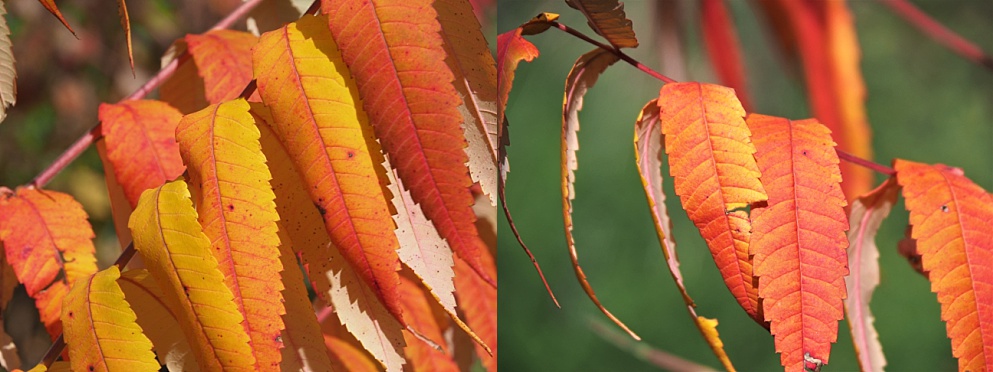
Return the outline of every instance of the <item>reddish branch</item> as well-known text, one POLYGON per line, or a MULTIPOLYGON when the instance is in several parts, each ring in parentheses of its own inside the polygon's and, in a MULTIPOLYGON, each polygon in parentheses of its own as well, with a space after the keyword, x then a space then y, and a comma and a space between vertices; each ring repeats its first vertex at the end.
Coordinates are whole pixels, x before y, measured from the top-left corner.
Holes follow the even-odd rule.
MULTIPOLYGON (((552 21, 551 23, 554 27, 600 48, 609 51, 617 56, 622 60, 630 64, 639 70, 666 83, 675 83, 676 81, 650 68, 627 55, 616 48, 604 44, 593 39, 570 27, 558 22, 552 21)), ((896 172, 891 168, 856 156, 836 148, 837 153, 840 159, 872 170, 891 177, 896 172)), ((889 1, 899 2, 904 0, 882 0, 889 1)))
POLYGON ((987 54, 977 46, 936 21, 906 0, 879 0, 907 21, 944 46, 961 55, 967 59, 988 69, 993 71, 993 57, 987 54))

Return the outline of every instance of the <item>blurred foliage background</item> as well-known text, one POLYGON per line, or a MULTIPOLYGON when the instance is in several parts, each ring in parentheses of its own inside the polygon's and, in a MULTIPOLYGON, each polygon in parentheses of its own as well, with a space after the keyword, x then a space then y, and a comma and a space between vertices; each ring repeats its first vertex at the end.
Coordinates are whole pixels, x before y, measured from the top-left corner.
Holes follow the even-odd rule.
MULTIPOLYGON (((563 234, 559 180, 561 110, 564 80, 574 61, 593 46, 552 28, 541 35, 527 37, 541 50, 541 57, 519 66, 509 104, 511 172, 508 177, 507 201, 524 239, 539 260, 563 308, 556 309, 502 217, 499 228, 500 282, 500 367, 509 371, 589 371, 652 370, 656 368, 607 342, 592 331, 590 320, 607 321, 582 291, 571 268, 563 234)), ((575 235, 580 262, 601 302, 643 338, 645 343, 687 359, 716 368, 720 367, 690 319, 665 265, 633 159, 633 125, 641 107, 657 95, 662 84, 621 61, 607 71, 586 96, 581 121, 579 161, 574 207, 575 235)), ((876 1, 850 1, 862 50, 862 68, 868 92, 867 113, 874 132, 875 161, 886 165, 894 157, 960 166, 971 179, 987 190, 993 190, 993 74, 940 46, 876 1)), ((881 251, 881 283, 871 303, 890 371, 957 369, 935 297, 926 279, 912 270, 895 249, 908 220, 901 200, 876 237, 881 251)), ((740 370, 781 370, 771 335, 748 318, 725 288, 703 240, 682 211, 664 166, 665 189, 683 274, 700 315, 720 320, 719 330, 730 358, 740 370)), ((801 67, 780 56, 765 19, 754 11, 752 2, 729 1, 745 57, 750 91, 758 112, 797 119, 809 117, 801 67)), ((647 65, 678 80, 716 82, 701 42, 698 7, 694 1, 663 0, 677 5, 684 50, 685 72, 661 62, 654 1, 628 1, 624 4, 642 46, 625 52, 647 65)), ((993 1, 913 1, 925 12, 989 52, 993 51, 993 1)), ((583 16, 560 1, 499 0, 498 32, 507 32, 542 11, 560 13, 562 22, 594 37, 583 16)), ((827 371, 858 370, 847 323, 842 320, 827 371)))

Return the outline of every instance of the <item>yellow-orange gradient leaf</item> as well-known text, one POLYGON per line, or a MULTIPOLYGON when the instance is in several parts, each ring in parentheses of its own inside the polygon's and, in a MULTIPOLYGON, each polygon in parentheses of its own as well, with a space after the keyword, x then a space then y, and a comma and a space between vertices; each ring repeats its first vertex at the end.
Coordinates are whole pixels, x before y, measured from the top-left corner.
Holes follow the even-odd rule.
POLYGON ((844 233, 848 228, 844 207, 847 203, 840 185, 841 177, 834 145, 827 127, 812 119, 796 121, 775 117, 752 114, 746 118, 757 150, 755 156, 762 174, 763 185, 769 193, 768 203, 753 204, 751 215, 754 239, 750 247, 765 319, 770 322, 770 330, 774 337, 777 352, 781 353, 781 364, 788 370, 816 370, 828 363, 831 344, 837 340, 838 322, 843 316, 843 300, 846 296, 844 277, 848 274, 846 250, 848 241, 844 233))
POLYGON ((966 177, 961 169, 940 164, 930 165, 898 159, 894 162, 898 183, 902 186, 917 251, 920 255, 924 271, 928 272, 932 291, 936 293, 941 307, 941 315, 946 324, 947 336, 951 338, 952 354, 957 358, 960 371, 980 371, 993 366, 993 230, 989 229, 993 217, 993 197, 966 177))
POLYGON ((40 319, 49 335, 52 340, 56 339, 62 331, 61 316, 61 311, 64 299, 69 290, 69 286, 65 283, 60 281, 56 281, 47 288, 39 292, 34 296, 36 309, 38 310, 40 319))
POLYGON ((661 166, 662 144, 661 124, 659 120, 659 108, 656 100, 651 100, 644 106, 636 122, 634 135, 635 159, 646 195, 661 247, 671 274, 687 306, 687 309, 702 335, 726 370, 733 371, 734 367, 723 348, 723 343, 720 339, 716 329, 717 321, 698 316, 695 310, 695 304, 686 290, 675 249, 675 242, 671 234, 672 226, 665 203, 665 194, 662 188, 662 175, 660 171, 661 166))
POLYGON ((126 299, 137 316, 137 324, 142 327, 143 332, 153 344, 158 360, 172 371, 197 370, 197 360, 191 352, 191 347, 177 318, 177 312, 170 308, 164 295, 159 285, 145 269, 134 269, 123 272, 117 282, 126 299))
POLYGON ((79 281, 66 296, 62 312, 62 320, 65 325, 64 336, 73 370, 82 371, 154 371, 160 367, 152 351, 152 343, 143 333, 142 329, 136 322, 136 317, 116 281, 121 276, 118 267, 113 266, 79 281))
POLYGON ((848 258, 850 274, 846 279, 847 297, 844 302, 853 341, 861 370, 868 372, 882 372, 886 362, 874 323, 874 318, 869 305, 872 295, 880 280, 879 253, 875 240, 876 234, 882 222, 888 215, 896 201, 899 189, 894 179, 890 178, 873 191, 854 200, 851 206, 849 218, 850 227, 848 234, 849 243, 848 258))
POLYGON ((578 140, 579 122, 578 114, 582 108, 584 95, 596 82, 598 78, 605 70, 619 59, 616 55, 608 51, 598 48, 583 55, 576 61, 566 80, 564 96, 561 144, 561 183, 563 216, 567 246, 576 276, 587 295, 603 313, 635 339, 641 339, 603 306, 595 294, 578 262, 578 255, 572 233, 573 227, 572 215, 573 209, 572 200, 576 197, 574 188, 575 178, 575 171, 578 166, 576 152, 579 148, 578 140))
POLYGON ((12 266, 19 281, 24 284, 28 295, 35 298, 37 294, 54 283, 66 283, 70 285, 76 281, 97 271, 94 245, 92 241, 94 234, 82 206, 69 195, 54 191, 18 188, 16 193, 0 187, 0 240, 4 245, 7 261, 12 266))
POLYGON ((115 104, 100 104, 99 117, 107 149, 107 159, 113 166, 113 172, 116 179, 123 187, 132 208, 136 205, 143 191, 160 185, 181 175, 185 170, 175 138, 175 129, 182 117, 181 113, 164 102, 152 100, 130 100, 115 104))
POLYGON ((243 325, 250 338, 258 368, 262 370, 275 370, 279 368, 282 343, 279 339, 283 326, 281 317, 285 312, 282 303, 283 283, 277 279, 282 268, 279 259, 279 242, 276 223, 279 219, 273 201, 275 197, 269 183, 271 177, 259 141, 259 132, 249 111, 249 105, 243 98, 209 106, 201 111, 184 116, 175 131, 181 154, 189 169, 189 183, 194 190, 193 199, 203 231, 211 242, 211 250, 224 277, 224 282, 233 294, 236 305, 245 318, 243 325))
POLYGON ((474 15, 470 2, 462 0, 437 0, 434 4, 441 27, 441 32, 447 57, 446 62, 455 77, 454 85, 462 100, 459 111, 463 119, 462 127, 468 144, 466 148, 472 179, 479 184, 484 194, 488 196, 492 206, 496 206, 497 194, 497 119, 496 115, 497 79, 494 59, 490 52, 478 20, 474 15))
POLYGON ((316 292, 324 301, 333 305, 338 314, 334 322, 344 319, 345 326, 378 361, 389 369, 400 369, 403 363, 402 350, 404 345, 400 325, 361 281, 349 264, 345 263, 342 255, 332 243, 318 210, 310 198, 302 176, 268 124, 272 120, 265 108, 253 103, 252 112, 262 135, 261 142, 273 175, 272 184, 276 197, 277 209, 280 215, 280 225, 285 228, 295 250, 300 252, 316 292))
POLYGON ((749 204, 766 200, 765 190, 759 180, 760 173, 753 156, 756 150, 750 139, 750 133, 743 118, 745 113, 732 89, 715 85, 692 82, 666 84, 661 90, 658 101, 665 151, 669 156, 670 173, 674 179, 674 188, 690 218, 705 239, 725 283, 741 307, 760 324, 765 323, 759 312, 758 297, 748 250, 751 228, 744 208, 749 204))
POLYGON ((462 103, 452 83, 454 76, 446 64, 440 25, 431 0, 322 0, 321 11, 330 16, 328 23, 343 60, 355 78, 362 104, 384 150, 395 160, 392 164, 418 204, 456 253, 467 261, 487 282, 496 287, 496 280, 485 276, 479 257, 486 247, 479 244, 472 206, 474 202, 470 189, 472 182, 467 165, 466 142, 461 126, 462 119, 457 108, 462 103))
POLYGON ((304 179, 313 203, 319 210, 334 244, 392 314, 402 323, 402 315, 397 292, 400 262, 396 253, 398 243, 393 232, 395 227, 383 187, 385 175, 378 165, 382 163, 382 156, 365 113, 359 104, 358 91, 331 38, 325 17, 305 16, 298 21, 263 35, 254 51, 254 69, 261 95, 273 118, 272 129, 287 150, 304 179))
POLYGON ((196 64, 197 70, 204 83, 205 97, 209 103, 214 104, 237 98, 245 87, 253 78, 251 65, 252 61, 251 50, 259 39, 250 33, 230 30, 214 30, 203 34, 191 34, 184 37, 189 51, 196 64))
POLYGON ((241 324, 244 319, 238 309, 231 292, 224 284, 224 276, 218 269, 217 261, 211 253, 211 244, 201 229, 184 180, 180 179, 144 192, 132 216, 129 225, 134 241, 135 248, 142 256, 151 275, 161 285, 167 305, 174 311, 196 357, 201 370, 255 370, 254 354, 249 345, 249 337, 241 324))
POLYGON ((638 42, 635 36, 631 21, 627 19, 623 8, 623 4, 616 0, 565 0, 569 6, 582 12, 588 20, 589 26, 598 34, 604 37, 616 48, 633 48, 638 46, 638 42))

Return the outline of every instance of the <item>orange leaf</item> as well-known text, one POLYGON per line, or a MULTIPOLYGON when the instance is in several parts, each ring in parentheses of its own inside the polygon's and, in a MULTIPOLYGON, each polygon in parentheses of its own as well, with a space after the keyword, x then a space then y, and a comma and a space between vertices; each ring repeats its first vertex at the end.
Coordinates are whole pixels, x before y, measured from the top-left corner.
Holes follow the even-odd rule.
POLYGON ((397 292, 400 261, 395 251, 399 246, 393 231, 395 227, 381 182, 380 153, 365 114, 359 106, 355 87, 327 29, 325 17, 306 16, 296 22, 263 35, 254 52, 255 70, 260 92, 274 119, 272 128, 287 150, 306 182, 312 201, 319 209, 334 244, 381 301, 399 321, 403 322, 397 292))
POLYGON ((672 226, 665 203, 665 195, 662 189, 662 176, 660 170, 661 166, 662 144, 661 124, 659 120, 659 108, 656 100, 651 100, 644 106, 636 122, 634 138, 636 162, 642 181, 662 250, 671 274, 687 306, 687 309, 701 333, 726 370, 733 371, 734 368, 724 350, 716 329, 717 321, 698 316, 695 310, 695 305, 686 290, 675 249, 675 242, 672 238, 671 231, 672 226))
POLYGON ((960 371, 979 371, 993 365, 993 231, 989 228, 993 217, 993 197, 963 175, 963 170, 940 164, 928 165, 898 159, 893 163, 910 215, 913 237, 916 241, 924 270, 928 272, 932 291, 937 294, 947 332, 952 344, 952 354, 958 359, 960 371))
POLYGON ((741 53, 740 47, 736 33, 734 21, 729 13, 724 0, 703 0, 700 5, 703 39, 712 67, 721 83, 734 89, 738 97, 746 111, 751 111, 751 105, 747 89, 744 60, 741 53))
MULTIPOLYGON (((507 143, 508 134, 503 132, 506 130, 505 113, 517 66, 521 60, 530 62, 540 55, 537 47, 523 38, 522 33, 523 29, 520 27, 499 35, 497 39, 498 102, 497 119, 500 124, 498 128, 498 136, 501 142, 499 147, 502 149, 507 143)), ((502 168, 505 160, 505 154, 498 159, 502 168)), ((501 169, 502 174, 507 171, 501 169)))
POLYGON ((121 276, 117 265, 111 267, 82 280, 72 288, 65 299, 61 317, 66 326, 64 335, 73 369, 78 371, 93 370, 155 370, 160 367, 152 351, 152 343, 143 333, 142 329, 136 322, 136 315, 125 300, 125 295, 115 281, 121 276))
POLYGON ((151 100, 130 100, 115 104, 100 104, 99 117, 108 152, 107 159, 113 166, 113 172, 116 179, 123 187, 131 207, 135 206, 143 191, 159 186, 181 175, 185 170, 175 138, 176 127, 182 117, 181 113, 164 102, 151 100))
POLYGON ((588 20, 589 26, 598 34, 606 38, 616 48, 633 48, 638 46, 638 42, 635 36, 631 21, 627 19, 623 8, 623 4, 615 0, 565 0, 569 6, 582 12, 588 20))
POLYGON ((463 119, 462 125, 468 145, 465 150, 468 157, 468 165, 473 181, 478 182, 484 194, 488 196, 492 206, 496 206, 497 192, 497 158, 498 134, 496 113, 497 79, 493 56, 490 52, 478 20, 472 14, 472 7, 469 2, 462 0, 438 0, 433 4, 437 11, 445 50, 447 55, 446 62, 455 77, 454 85, 462 99, 459 111, 463 119))
MULTIPOLYGON (((20 282, 24 284, 28 295, 35 298, 37 294, 54 283, 66 283, 70 285, 80 278, 85 277, 97 271, 94 245, 92 241, 94 235, 82 206, 69 195, 54 191, 18 188, 15 194, 6 189, 0 189, 0 239, 4 243, 7 261, 13 268, 20 282)), ((61 305, 61 296, 57 300, 61 305)))
POLYGON ((850 209, 848 237, 849 241, 848 264, 852 274, 846 278, 846 287, 849 294, 844 303, 861 371, 882 371, 886 363, 874 324, 874 318, 869 305, 874 290, 879 284, 879 251, 874 239, 882 221, 886 218, 896 201, 899 188, 894 179, 890 178, 873 191, 854 200, 850 209))
POLYGON ((283 269, 279 259, 279 242, 276 223, 279 219, 273 201, 275 197, 269 183, 271 178, 259 142, 259 132, 249 111, 249 105, 243 98, 209 106, 201 111, 184 116, 175 131, 182 157, 189 168, 189 185, 196 190, 193 199, 204 234, 210 239, 213 254, 224 277, 224 282, 234 295, 235 303, 245 319, 243 326, 251 338, 250 345, 254 351, 258 369, 275 370, 279 368, 282 343, 279 339, 283 326, 281 317, 284 313, 281 281, 275 279, 283 269))
POLYGON ((40 3, 52 14, 75 36, 75 32, 69 25, 56 5, 54 0, 39 0, 40 3))
POLYGON ((611 65, 620 59, 609 51, 598 48, 583 55, 576 61, 566 80, 564 97, 561 145, 561 183, 563 216, 565 227, 566 240, 575 273, 581 285, 588 296, 603 313, 635 339, 641 339, 603 306, 596 296, 578 262, 578 255, 572 233, 573 228, 572 213, 573 208, 572 201, 575 197, 574 187, 575 177, 574 171, 578 168, 576 153, 579 147, 578 140, 579 121, 578 114, 582 108, 583 98, 589 88, 595 84, 599 76, 611 65))
POLYGON ((474 200, 469 188, 472 184, 464 150, 467 145, 460 126, 461 118, 457 109, 461 101, 452 83, 454 77, 444 62, 445 57, 437 15, 430 0, 323 0, 321 10, 331 16, 328 22, 344 61, 355 78, 362 103, 383 147, 393 160, 401 179, 449 245, 495 288, 497 281, 485 276, 479 257, 484 247, 479 244, 472 207, 474 200))
POLYGON ((254 355, 248 343, 250 339, 241 324, 244 319, 234 301, 232 293, 224 284, 224 275, 219 271, 216 260, 211 253, 210 242, 201 229, 184 180, 180 179, 143 193, 129 223, 133 235, 135 248, 142 256, 149 271, 162 288, 167 305, 175 313, 197 359, 201 370, 253 370, 256 363, 254 355))
POLYGON ((692 83, 667 83, 661 90, 658 102, 665 150, 669 156, 670 172, 674 179, 674 188, 690 218, 706 240, 716 264, 726 284, 741 307, 760 324, 764 323, 760 311, 748 249, 751 229, 746 213, 740 209, 749 204, 766 200, 767 196, 759 178, 760 173, 753 156, 756 150, 749 138, 750 132, 743 119, 745 113, 732 89, 715 85, 692 83))
POLYGON ((116 168, 108 157, 108 152, 106 144, 106 136, 96 140, 95 146, 99 155, 104 168, 104 177, 107 187, 110 201, 112 217, 117 238, 122 250, 126 248, 132 241, 129 229, 127 228, 128 220, 133 209, 131 202, 128 199, 122 184, 117 181, 116 172, 116 168))
MULTIPOLYGON (((490 286, 473 272, 471 268, 463 259, 455 258, 455 292, 459 307, 464 314, 468 324, 492 351, 492 355, 486 353, 482 346, 477 343, 475 347, 477 356, 481 359, 484 367, 490 372, 496 372, 498 359, 497 328, 497 289, 490 286)), ((492 277, 496 277, 496 268, 494 260, 487 249, 482 256, 485 267, 492 277)))
POLYGON ((401 296, 405 314, 411 326, 429 340, 441 346, 442 350, 437 349, 417 337, 409 331, 403 332, 406 343, 405 354, 414 371, 458 371, 459 369, 455 362, 447 352, 441 324, 439 324, 432 311, 432 307, 428 295, 415 280, 401 275, 401 296))
POLYGON ((324 341, 326 346, 337 362, 345 370, 359 372, 372 372, 379 371, 374 361, 369 358, 362 350, 355 347, 351 344, 333 336, 324 335, 324 341))
POLYGON ((201 76, 195 60, 187 53, 189 49, 185 39, 177 39, 166 52, 162 59, 162 65, 165 66, 175 58, 179 59, 177 68, 171 76, 163 82, 159 89, 159 98, 177 109, 184 114, 192 113, 204 108, 209 104, 205 97, 205 82, 201 76))
MULTIPOLYGON (((35 302, 35 306, 39 313, 39 317, 49 335, 52 340, 56 339, 63 329, 61 322, 61 316, 63 301, 69 290, 69 286, 65 282, 57 281, 45 289, 39 292, 34 296, 35 302)), ((62 356, 68 356, 64 352, 62 356)))
POLYGON ((126 270, 117 281, 127 300, 137 316, 137 322, 151 342, 160 362, 172 371, 193 370, 197 369, 197 361, 191 352, 191 347, 177 318, 177 310, 170 308, 161 288, 145 269, 126 270))
POLYGON ((763 298, 762 306, 765 320, 769 321, 777 352, 781 353, 781 364, 788 370, 816 370, 829 362, 830 346, 837 338, 837 321, 843 317, 843 300, 846 296, 844 277, 848 274, 846 250, 848 243, 844 233, 848 226, 844 209, 846 202, 840 186, 841 178, 838 159, 828 129, 813 119, 793 121, 787 119, 753 114, 746 118, 757 150, 755 157, 761 170, 763 184, 769 192, 768 202, 753 205, 751 214, 754 239, 749 250, 753 255, 754 275, 758 277, 758 293, 763 298))
POLYGON ((189 52, 196 64, 198 73, 203 79, 205 90, 205 97, 209 103, 214 104, 237 98, 245 87, 253 79, 252 70, 251 50, 259 39, 255 36, 245 32, 229 30, 213 30, 201 35, 191 34, 185 37, 189 52))
POLYGON ((267 110, 260 105, 253 104, 252 114, 257 115, 256 122, 262 135, 261 142, 273 175, 272 185, 276 196, 276 203, 282 225, 292 241, 294 249, 300 251, 317 294, 332 304, 340 317, 345 320, 347 328, 382 365, 394 369, 401 368, 403 341, 400 325, 362 282, 350 265, 345 263, 341 252, 333 245, 317 208, 308 195, 308 188, 284 147, 278 140, 268 124, 271 120, 267 110))

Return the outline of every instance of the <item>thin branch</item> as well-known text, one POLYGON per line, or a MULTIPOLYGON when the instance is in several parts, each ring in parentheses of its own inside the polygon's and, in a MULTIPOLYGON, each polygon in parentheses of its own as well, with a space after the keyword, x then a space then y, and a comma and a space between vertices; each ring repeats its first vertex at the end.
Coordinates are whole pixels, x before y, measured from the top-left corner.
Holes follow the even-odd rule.
POLYGON ((975 63, 993 72, 993 58, 977 46, 941 24, 906 0, 879 0, 884 4, 888 6, 897 14, 939 43, 975 63))
MULTIPOLYGON (((552 21, 551 24, 557 28, 567 33, 587 42, 605 50, 609 51, 633 66, 651 76, 666 83, 675 83, 676 81, 661 74, 655 71, 634 59, 617 49, 597 41, 578 31, 558 22, 552 21)), ((840 159, 858 165, 888 176, 894 175, 895 171, 891 168, 859 157, 836 148, 836 150, 840 159)), ((879 0, 886 2, 901 2, 905 0, 879 0)))
MULTIPOLYGON (((102 135, 102 127, 98 122, 92 129, 85 133, 78 139, 54 161, 31 181, 30 186, 37 188, 42 188, 54 178, 62 170, 71 163, 102 135)), ((160 70, 157 74, 134 92, 117 103, 129 100, 141 99, 160 86, 163 82, 174 74, 180 63, 191 57, 186 51, 160 70)), ((215 25, 211 30, 224 29, 229 27, 258 5, 263 0, 250 0, 243 3, 230 14, 215 25)), ((320 4, 316 0, 314 4, 320 4)))

